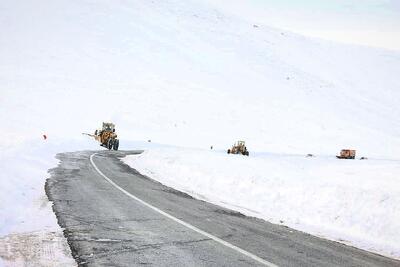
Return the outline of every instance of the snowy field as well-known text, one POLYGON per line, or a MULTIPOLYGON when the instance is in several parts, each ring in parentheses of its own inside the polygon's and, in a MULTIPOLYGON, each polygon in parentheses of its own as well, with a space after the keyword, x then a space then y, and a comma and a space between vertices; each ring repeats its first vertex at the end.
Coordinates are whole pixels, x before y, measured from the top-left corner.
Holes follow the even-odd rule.
POLYGON ((123 161, 141 173, 166 185, 187 193, 196 198, 211 202, 243 213, 250 216, 261 218, 274 223, 281 224, 319 236, 400 259, 400 233, 398 228, 400 219, 400 161, 371 159, 365 160, 340 160, 330 156, 307 157, 300 155, 263 154, 247 157, 239 155, 228 155, 223 152, 218 152, 195 149, 151 149, 140 155, 127 156, 123 161))
POLYGON ((157 0, 148 2, 130 0, 117 3, 103 0, 95 1, 44 1, 41 5, 31 1, 7 0, 0 3, 0 26, 2 31, 0 46, 0 120, 7 123, 0 132, 1 146, 13 146, 46 133, 52 138, 65 139, 76 138, 83 131, 94 131, 104 119, 116 123, 121 139, 138 140, 151 139, 156 142, 182 146, 207 148, 211 145, 224 149, 237 139, 244 139, 259 150, 281 153, 306 153, 333 154, 342 148, 354 148, 366 156, 400 157, 400 95, 398 73, 400 66, 400 52, 358 46, 344 45, 305 37, 230 15, 202 1, 157 0))
MULTIPOLYGON (((351 221, 344 213, 336 220, 315 215, 319 207, 306 197, 272 202, 286 212, 277 217, 277 208, 268 209, 270 197, 281 195, 252 192, 263 200, 257 201, 256 210, 269 220, 280 222, 335 239, 337 232, 344 233, 343 238, 367 248, 398 257, 395 241, 398 235, 392 233, 391 224, 398 215, 399 199, 393 195, 400 185, 395 176, 399 177, 395 159, 400 159, 400 81, 397 76, 400 65, 400 52, 359 46, 346 45, 309 38, 270 27, 243 17, 231 15, 221 7, 214 7, 211 2, 198 0, 110 1, 45 0, 41 1, 5 0, 0 3, 0 137, 0 260, 9 259, 10 244, 19 247, 14 234, 28 235, 33 232, 43 237, 49 232, 61 233, 43 191, 48 169, 56 166, 55 154, 59 152, 99 148, 95 142, 82 136, 82 131, 91 133, 105 121, 115 122, 122 149, 136 149, 146 141, 184 147, 226 149, 236 140, 245 139, 249 148, 277 153, 244 160, 215 154, 215 161, 220 163, 214 174, 203 168, 191 150, 184 150, 190 164, 174 152, 148 150, 137 162, 164 181, 168 168, 160 170, 166 157, 176 157, 176 169, 189 165, 196 175, 205 171, 203 179, 222 175, 214 181, 228 182, 226 170, 237 160, 253 172, 242 172, 245 185, 250 184, 248 173, 253 173, 255 182, 263 184, 275 174, 283 184, 274 184, 275 191, 288 194, 285 186, 302 178, 316 187, 312 193, 333 204, 323 211, 332 215, 341 204, 335 190, 346 195, 349 187, 339 183, 348 174, 361 183, 356 197, 346 197, 366 220, 351 221), (306 160, 282 156, 286 154, 304 155, 308 153, 333 156, 342 148, 357 148, 358 155, 369 157, 368 161, 336 162, 324 157, 306 160), (307 216, 297 225, 290 206, 304 200, 309 204, 307 216), (377 226, 391 229, 378 237, 376 243, 367 241, 384 232, 377 226), (385 194, 391 197, 376 207, 377 201, 385 194), (369 228, 370 237, 359 238, 369 228), (161 165, 157 167, 149 157, 154 157, 161 165), (281 167, 288 165, 287 171, 280 173, 281 167), (352 229, 342 232, 346 224, 352 229), (43 133, 48 136, 47 142, 42 139, 43 133), (335 164, 342 164, 347 168, 341 169, 335 164), (377 211, 383 212, 379 217, 374 216, 377 211), (331 177, 338 171, 341 177, 331 177)), ((207 184, 200 181, 192 193, 204 190, 207 184)), ((306 190, 305 184, 294 184, 293 190, 306 190)), ((167 178, 182 181, 180 173, 167 178)), ((229 184, 224 190, 242 190, 229 184)), ((346 212, 348 206, 342 206, 342 213, 346 212)))

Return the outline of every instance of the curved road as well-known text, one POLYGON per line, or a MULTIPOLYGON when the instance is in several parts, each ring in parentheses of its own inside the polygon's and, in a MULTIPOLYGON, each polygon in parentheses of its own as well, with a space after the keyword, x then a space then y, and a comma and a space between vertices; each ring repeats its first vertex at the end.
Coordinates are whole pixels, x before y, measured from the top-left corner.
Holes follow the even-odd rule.
POLYGON ((196 200, 186 194, 165 186, 140 174, 125 164, 119 159, 129 154, 137 154, 141 151, 84 151, 58 154, 59 166, 49 171, 51 176, 46 183, 46 191, 50 200, 54 202, 53 208, 70 246, 75 259, 80 266, 132 266, 136 265, 175 266, 364 266, 400 266, 400 262, 392 259, 316 237, 282 226, 269 223, 259 219, 247 217, 239 213, 202 201, 196 200))

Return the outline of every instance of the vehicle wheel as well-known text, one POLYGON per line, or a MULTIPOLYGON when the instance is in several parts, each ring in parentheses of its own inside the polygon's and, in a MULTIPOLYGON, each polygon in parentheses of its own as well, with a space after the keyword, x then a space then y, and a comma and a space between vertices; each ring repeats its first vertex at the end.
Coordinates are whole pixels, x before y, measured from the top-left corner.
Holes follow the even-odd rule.
POLYGON ((230 148, 229 150, 228 148, 227 153, 230 154, 231 152, 230 148))
POLYGON ((246 152, 246 156, 249 156, 249 152, 247 150, 246 152))
POLYGON ((110 151, 112 149, 113 145, 113 140, 111 139, 109 139, 107 143, 107 147, 110 151))
POLYGON ((117 139, 114 140, 113 148, 114 150, 118 150, 119 146, 119 140, 117 139))

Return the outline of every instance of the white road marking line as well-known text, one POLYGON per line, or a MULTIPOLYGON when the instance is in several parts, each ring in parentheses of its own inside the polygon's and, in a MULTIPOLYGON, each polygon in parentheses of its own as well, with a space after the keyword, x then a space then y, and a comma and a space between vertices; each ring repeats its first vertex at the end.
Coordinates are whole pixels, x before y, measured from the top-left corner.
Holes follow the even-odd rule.
POLYGON ((100 175, 107 181, 116 188, 131 198, 139 202, 145 206, 172 220, 194 231, 215 241, 242 254, 266 266, 273 267, 278 267, 278 266, 255 255, 234 245, 208 233, 198 228, 175 217, 144 201, 128 192, 119 186, 99 170, 99 169, 94 162, 93 157, 98 153, 95 153, 90 156, 90 161, 93 166, 100 175))

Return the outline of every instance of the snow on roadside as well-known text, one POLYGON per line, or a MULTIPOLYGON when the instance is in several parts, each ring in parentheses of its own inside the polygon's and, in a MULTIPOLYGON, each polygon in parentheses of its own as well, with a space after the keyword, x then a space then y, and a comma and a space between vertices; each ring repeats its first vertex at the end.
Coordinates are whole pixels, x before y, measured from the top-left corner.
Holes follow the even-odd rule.
POLYGON ((397 228, 400 217, 400 161, 371 159, 367 160, 338 160, 333 157, 323 157, 307 158, 302 156, 276 155, 270 154, 246 157, 210 151, 191 149, 162 148, 146 150, 142 155, 134 155, 124 158, 124 162, 144 174, 166 185, 187 193, 195 197, 275 223, 279 223, 316 235, 396 258, 400 258, 400 233, 397 228))
MULTIPOLYGON (((35 139, 13 148, 3 148, 0 158, 0 266, 76 266, 69 247, 57 222, 55 215, 52 210, 52 203, 48 201, 44 187, 46 178, 49 176, 48 169, 56 167, 59 161, 54 156, 60 151, 82 148, 83 143, 73 141, 65 143, 56 141, 35 139)), ((86 144, 86 148, 90 148, 90 144, 86 144)))

